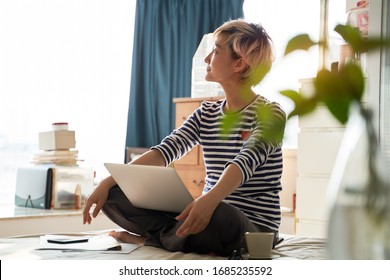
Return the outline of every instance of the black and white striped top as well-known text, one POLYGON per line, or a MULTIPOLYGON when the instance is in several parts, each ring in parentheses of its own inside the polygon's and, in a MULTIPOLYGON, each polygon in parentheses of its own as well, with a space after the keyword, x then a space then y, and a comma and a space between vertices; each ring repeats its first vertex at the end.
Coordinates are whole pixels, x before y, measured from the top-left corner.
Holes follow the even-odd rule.
POLYGON ((252 103, 240 111, 240 120, 235 127, 226 135, 222 135, 220 125, 224 115, 223 108, 226 101, 224 99, 214 102, 204 101, 200 107, 184 122, 182 126, 176 129, 159 144, 153 148, 161 151, 165 159, 167 166, 184 155, 197 144, 202 145, 206 170, 204 193, 208 192, 217 182, 227 165, 234 163, 240 168, 243 176, 243 182, 232 194, 226 197, 224 201, 240 209, 252 222, 269 228, 274 231, 278 230, 281 218, 279 192, 281 191, 282 157, 281 141, 268 141, 261 137, 265 125, 260 122, 256 113, 260 105, 267 107, 284 125, 286 117, 278 103, 272 102, 259 95, 252 103))

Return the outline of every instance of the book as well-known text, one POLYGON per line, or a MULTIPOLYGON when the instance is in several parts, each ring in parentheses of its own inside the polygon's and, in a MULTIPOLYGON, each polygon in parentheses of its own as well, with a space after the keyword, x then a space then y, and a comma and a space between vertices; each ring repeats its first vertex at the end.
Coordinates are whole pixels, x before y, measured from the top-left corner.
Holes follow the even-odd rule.
POLYGON ((35 156, 38 157, 57 156, 74 156, 78 154, 78 150, 74 150, 64 149, 62 150, 58 150, 42 151, 35 153, 35 156))
POLYGON ((31 163, 36 164, 53 164, 57 165, 74 166, 78 166, 78 161, 82 161, 81 160, 75 159, 44 159, 38 158, 40 159, 34 158, 31 163))

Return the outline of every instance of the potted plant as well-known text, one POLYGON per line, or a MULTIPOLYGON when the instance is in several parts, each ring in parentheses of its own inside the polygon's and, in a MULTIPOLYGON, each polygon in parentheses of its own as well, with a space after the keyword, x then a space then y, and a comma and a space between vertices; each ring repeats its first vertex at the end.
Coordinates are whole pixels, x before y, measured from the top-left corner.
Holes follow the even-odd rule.
MULTIPOLYGON (((390 182, 382 164, 379 145, 372 121, 372 114, 369 108, 363 104, 362 99, 365 89, 365 79, 359 59, 360 54, 377 48, 390 46, 389 41, 381 38, 366 38, 354 27, 347 25, 337 25, 335 29, 350 47, 354 56, 344 65, 337 69, 329 70, 323 67, 313 79, 314 91, 309 98, 293 90, 284 90, 279 93, 293 101, 294 108, 287 118, 306 115, 314 111, 319 104, 325 105, 331 114, 340 122, 347 125, 343 142, 331 176, 329 188, 331 202, 328 231, 328 257, 339 259, 390 259, 390 182)), ((326 41, 318 42, 312 41, 307 34, 301 34, 291 39, 286 48, 285 55, 297 50, 307 50, 316 44, 326 48, 326 41)))

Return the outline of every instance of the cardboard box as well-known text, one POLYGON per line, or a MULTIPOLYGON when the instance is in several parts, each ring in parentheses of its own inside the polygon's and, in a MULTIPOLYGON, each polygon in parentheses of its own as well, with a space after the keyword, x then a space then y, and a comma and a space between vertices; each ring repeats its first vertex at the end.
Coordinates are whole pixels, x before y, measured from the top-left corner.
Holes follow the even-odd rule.
POLYGON ((58 131, 54 131, 40 132, 39 135, 39 149, 42 150, 51 150, 68 149, 75 148, 76 143, 75 138, 75 131, 64 130, 60 130, 58 131))

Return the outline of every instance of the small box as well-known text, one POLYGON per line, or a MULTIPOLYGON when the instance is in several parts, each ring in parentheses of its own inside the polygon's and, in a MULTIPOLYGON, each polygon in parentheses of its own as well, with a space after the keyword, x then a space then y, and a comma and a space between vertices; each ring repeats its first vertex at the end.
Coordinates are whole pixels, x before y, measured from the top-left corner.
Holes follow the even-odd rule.
POLYGON ((39 135, 39 149, 42 150, 53 150, 66 149, 75 148, 76 143, 75 140, 75 131, 63 130, 57 130, 59 131, 54 131, 40 132, 39 135))

